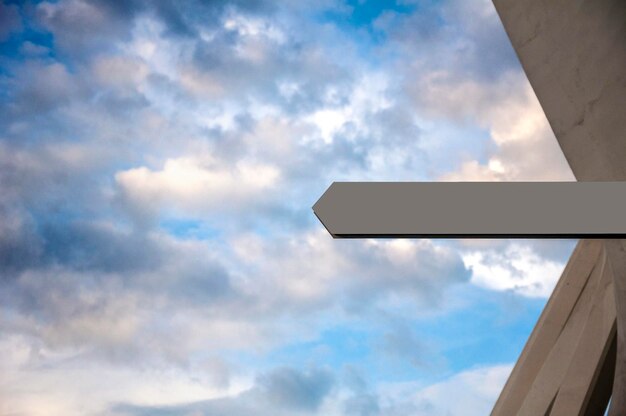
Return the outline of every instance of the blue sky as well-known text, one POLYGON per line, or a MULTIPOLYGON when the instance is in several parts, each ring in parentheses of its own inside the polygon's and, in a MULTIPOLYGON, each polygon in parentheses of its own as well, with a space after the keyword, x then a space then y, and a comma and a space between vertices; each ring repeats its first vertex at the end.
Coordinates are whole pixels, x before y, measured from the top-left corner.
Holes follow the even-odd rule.
POLYGON ((410 180, 457 181, 574 180, 490 2, 482 0, 404 1, 149 1, 62 0, 54 2, 3 2, 0 6, 0 349, 0 415, 298 415, 395 416, 484 415, 490 409, 576 241, 406 240, 331 240, 310 209, 333 180, 410 180))

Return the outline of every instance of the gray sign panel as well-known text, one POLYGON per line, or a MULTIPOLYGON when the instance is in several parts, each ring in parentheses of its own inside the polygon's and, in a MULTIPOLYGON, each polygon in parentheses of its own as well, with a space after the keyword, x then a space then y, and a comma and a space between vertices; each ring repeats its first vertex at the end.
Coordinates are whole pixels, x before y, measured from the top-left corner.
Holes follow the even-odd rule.
POLYGON ((621 182, 334 182, 313 207, 313 211, 334 238, 362 238, 366 237, 413 238, 427 237, 452 238, 626 238, 626 182, 621 182))

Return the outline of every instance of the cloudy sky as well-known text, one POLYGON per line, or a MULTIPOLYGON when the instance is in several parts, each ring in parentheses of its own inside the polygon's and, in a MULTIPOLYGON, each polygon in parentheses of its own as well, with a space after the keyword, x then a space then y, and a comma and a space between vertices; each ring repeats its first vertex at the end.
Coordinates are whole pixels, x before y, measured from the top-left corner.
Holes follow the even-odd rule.
POLYGON ((150 1, 61 0, 52 2, 0 2, 0 415, 232 416, 249 415, 409 416, 484 415, 489 411, 576 241, 332 240, 310 210, 316 199, 335 180, 574 180, 492 7, 488 0, 315 0, 150 1))

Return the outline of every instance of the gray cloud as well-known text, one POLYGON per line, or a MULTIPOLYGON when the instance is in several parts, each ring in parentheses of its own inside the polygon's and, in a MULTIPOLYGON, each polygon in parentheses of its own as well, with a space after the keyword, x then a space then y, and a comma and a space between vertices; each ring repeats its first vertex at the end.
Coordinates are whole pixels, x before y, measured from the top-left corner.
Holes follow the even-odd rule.
POLYGON ((344 404, 344 410, 346 415, 353 416, 372 416, 380 414, 380 409, 378 397, 374 394, 359 394, 347 399, 344 404))
POLYGON ((64 1, 56 3, 43 2, 37 5, 35 12, 36 21, 43 27, 54 34, 56 44, 60 51, 79 61, 102 50, 110 50, 115 47, 113 42, 126 39, 130 36, 131 24, 134 17, 138 10, 138 2, 127 2, 123 4, 118 2, 80 1, 64 1))
POLYGON ((298 371, 291 368, 281 368, 274 371, 268 375, 261 378, 260 383, 263 394, 267 396, 269 402, 285 408, 292 408, 296 410, 314 411, 318 409, 322 401, 331 390, 333 383, 333 375, 327 370, 316 369, 305 372, 298 371))
POLYGON ((0 282, 15 273, 30 267, 37 263, 42 251, 42 243, 41 238, 37 235, 32 218, 26 215, 22 212, 11 207, 4 206, 0 206, 0 282))
POLYGON ((413 63, 411 70, 432 69, 436 68, 459 71, 466 78, 475 78, 485 82, 492 81, 512 70, 519 71, 519 64, 511 45, 491 3, 485 0, 470 2, 452 0, 439 4, 419 2, 419 13, 405 14, 390 12, 382 14, 375 23, 376 27, 387 34, 390 43, 408 55, 403 61, 413 63))
POLYGON ((427 343, 417 337, 410 327, 405 323, 400 322, 393 325, 387 333, 385 333, 378 347, 382 353, 387 355, 399 363, 409 363, 419 369, 432 369, 437 366, 431 362, 433 356, 435 356, 430 349, 427 343))

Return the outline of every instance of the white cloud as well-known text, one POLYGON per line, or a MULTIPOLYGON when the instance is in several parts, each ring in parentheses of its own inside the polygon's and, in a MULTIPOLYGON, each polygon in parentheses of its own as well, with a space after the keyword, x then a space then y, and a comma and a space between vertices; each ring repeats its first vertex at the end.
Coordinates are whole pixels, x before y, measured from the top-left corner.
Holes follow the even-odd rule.
POLYGON ((248 235, 239 236, 230 243, 244 268, 252 268, 257 276, 263 276, 265 280, 246 279, 243 289, 247 292, 256 294, 260 308, 267 310, 321 310, 333 306, 349 310, 366 305, 405 300, 418 310, 426 304, 437 304, 440 297, 449 286, 466 281, 469 275, 461 260, 453 250, 433 244, 430 240, 403 241, 349 240, 333 240, 323 228, 290 238, 277 240, 267 240, 248 235))
POLYGON ((286 35, 277 25, 273 24, 269 21, 259 18, 255 18, 234 13, 231 12, 224 20, 223 25, 225 29, 237 31, 240 35, 247 37, 263 37, 269 39, 278 44, 284 43, 286 39, 286 35))
POLYGON ((525 296, 534 297, 548 297, 552 291, 564 268, 564 264, 556 261, 544 258, 534 251, 531 246, 517 243, 511 243, 504 249, 490 249, 484 248, 479 251, 469 251, 463 254, 463 260, 466 266, 472 270, 471 282, 479 286, 500 291, 512 291, 525 296))
POLYGON ((149 406, 178 404, 193 401, 232 396, 247 389, 251 384, 251 378, 238 378, 232 381, 228 387, 217 387, 205 368, 185 369, 149 367, 144 368, 76 358, 71 355, 52 357, 41 357, 47 353, 34 345, 30 339, 15 335, 0 337, 0 353, 3 358, 0 364, 0 414, 22 414, 32 416, 60 415, 75 416, 105 414, 112 403, 127 402, 149 406))
POLYGON ((310 116, 310 121, 316 125, 324 142, 328 143, 332 142, 333 136, 348 120, 345 110, 336 110, 327 109, 323 110, 319 110, 310 116))
POLYGON ((487 130, 494 146, 490 151, 486 161, 482 163, 476 160, 467 160, 455 171, 444 174, 439 180, 454 181, 501 181, 524 180, 574 180, 573 176, 562 153, 532 89, 522 74, 509 73, 495 82, 485 83, 470 79, 457 79, 454 75, 443 73, 433 73, 430 77, 425 78, 417 93, 422 94, 420 98, 426 111, 435 116, 466 122, 472 120, 487 130))
POLYGON ((322 108, 307 116, 305 120, 317 127, 319 135, 324 143, 328 144, 332 142, 335 135, 339 133, 347 134, 341 130, 350 122, 356 130, 357 134, 352 133, 350 139, 354 140, 356 136, 367 136, 377 127, 372 125, 371 115, 391 107, 393 101, 387 96, 389 83, 386 75, 382 73, 368 72, 359 78, 345 98, 345 105, 336 105, 337 101, 343 101, 336 90, 330 87, 325 93, 325 101, 333 105, 322 108))
POLYGON ((238 206, 244 209, 247 204, 254 203, 255 199, 262 198, 265 192, 275 188, 280 178, 279 168, 269 164, 244 161, 237 162, 234 166, 221 163, 209 155, 202 157, 187 157, 167 159, 161 170, 152 170, 146 167, 135 168, 119 172, 114 176, 126 198, 136 203, 149 207, 161 204, 194 213, 204 212, 213 208, 228 209, 238 206))

